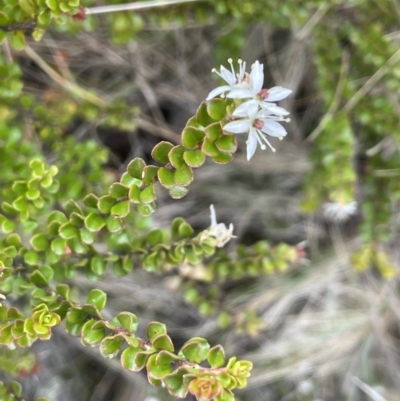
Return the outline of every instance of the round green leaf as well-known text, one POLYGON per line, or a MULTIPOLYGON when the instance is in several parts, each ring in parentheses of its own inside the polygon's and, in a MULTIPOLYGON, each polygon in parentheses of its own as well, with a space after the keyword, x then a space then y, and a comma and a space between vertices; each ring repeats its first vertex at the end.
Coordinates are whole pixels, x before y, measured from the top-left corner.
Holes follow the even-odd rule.
POLYGON ((117 199, 119 199, 127 196, 129 192, 129 188, 126 186, 120 183, 116 183, 112 184, 109 190, 109 194, 112 198, 117 199))
POLYGON ((135 333, 137 329, 138 325, 138 320, 136 315, 132 313, 128 312, 120 312, 116 317, 116 318, 124 329, 128 332, 131 333, 135 333))
POLYGON ((237 148, 237 143, 235 135, 221 135, 217 140, 215 143, 216 146, 220 151, 225 152, 232 153, 236 152, 237 148))
POLYGON ((155 187, 154 183, 152 183, 141 191, 140 196, 141 203, 142 202, 148 204, 148 203, 152 203, 155 199, 155 187))
POLYGON ((207 112, 209 116, 213 119, 217 121, 221 120, 226 117, 226 101, 225 99, 215 98, 208 102, 207 103, 207 112))
POLYGON ((119 232, 123 227, 123 222, 118 218, 113 216, 109 216, 107 219, 106 225, 109 232, 114 233, 119 232))
POLYGON ((215 122, 215 120, 210 117, 207 111, 207 104, 206 102, 202 102, 199 107, 196 114, 197 121, 204 127, 206 127, 211 124, 215 122))
POLYGON ((188 166, 195 168, 199 167, 203 164, 205 160, 205 156, 203 152, 199 149, 197 150, 185 151, 183 156, 184 160, 188 166))
POLYGON ((98 289, 94 289, 89 292, 89 293, 87 297, 87 303, 95 305, 99 311, 103 309, 104 308, 106 303, 107 297, 106 293, 98 289))
POLYGON ((66 249, 67 243, 65 239, 61 238, 55 238, 51 243, 51 250, 57 255, 63 255, 66 253, 66 249))
POLYGON ((174 186, 175 186, 174 173, 175 172, 164 167, 161 167, 158 171, 158 179, 161 185, 166 188, 168 189, 174 186))
POLYGON ((107 358, 112 358, 116 356, 118 354, 121 347, 124 341, 123 337, 119 335, 115 335, 117 336, 108 337, 104 338, 100 345, 100 351, 103 356, 107 358))
POLYGON ((98 200, 97 207, 100 212, 104 214, 109 214, 113 205, 117 202, 116 201, 113 197, 109 195, 107 195, 100 197, 98 200))
POLYGON ((219 152, 218 155, 212 157, 214 161, 215 162, 219 164, 226 164, 232 161, 233 160, 233 156, 231 153, 227 153, 219 152))
POLYGON ((176 186, 171 188, 170 187, 169 192, 170 196, 174 199, 180 199, 184 197, 188 192, 189 191, 186 187, 180 186, 176 186))
POLYGON ((202 152, 206 155, 212 157, 218 156, 220 153, 220 152, 217 147, 216 148, 215 142, 211 142, 208 138, 206 138, 203 143, 202 148, 202 152))
POLYGON ((168 155, 170 151, 173 147, 174 145, 168 142, 163 141, 159 143, 153 148, 151 155, 154 160, 158 162, 163 164, 167 164, 169 161, 168 155))
POLYGON ((151 204, 139 204, 137 207, 137 208, 139 212, 142 216, 150 216, 153 212, 154 214, 155 209, 153 205, 151 204))
POLYGON ((193 173, 192 168, 185 164, 184 163, 181 167, 176 170, 174 176, 175 182, 177 185, 186 186, 190 185, 190 184, 193 180, 193 173))
POLYGON ((151 342, 157 337, 163 334, 167 334, 166 325, 158 322, 150 322, 147 327, 147 336, 149 341, 151 342))
POLYGON ((77 227, 76 227, 70 223, 66 223, 59 227, 59 234, 62 238, 67 239, 69 239, 77 237, 79 235, 79 231, 77 227))
POLYGON ((46 251, 49 247, 49 242, 46 235, 44 234, 37 234, 31 238, 30 243, 35 250, 38 251, 46 251))
POLYGON ((185 149, 182 145, 178 145, 173 148, 170 151, 168 155, 169 160, 173 167, 178 168, 182 167, 185 163, 183 157, 184 151, 185 153, 185 149))
POLYGON ((127 172, 133 177, 139 180, 142 180, 142 176, 144 168, 146 164, 143 159, 139 158, 134 158, 129 164, 127 168, 127 172))
POLYGON ((224 365, 225 361, 225 352, 222 346, 221 345, 217 345, 210 349, 207 354, 207 360, 211 367, 214 368, 218 368, 224 365))
POLYGON ((85 225, 88 230, 92 232, 97 232, 101 230, 105 225, 106 223, 103 217, 99 215, 96 213, 91 213, 86 217, 85 221, 85 225))
POLYGON ((125 217, 129 214, 130 210, 130 206, 131 202, 128 200, 126 200, 116 204, 111 208, 111 212, 112 216, 119 218, 121 218, 125 217))
POLYGON ((204 338, 195 337, 190 340, 184 344, 179 353, 184 355, 189 361, 197 363, 201 363, 207 358, 207 354, 210 348, 208 343, 204 338))
POLYGON ((190 149, 193 149, 197 147, 201 143, 205 136, 205 132, 201 130, 193 127, 185 127, 182 133, 182 144, 186 147, 190 149))

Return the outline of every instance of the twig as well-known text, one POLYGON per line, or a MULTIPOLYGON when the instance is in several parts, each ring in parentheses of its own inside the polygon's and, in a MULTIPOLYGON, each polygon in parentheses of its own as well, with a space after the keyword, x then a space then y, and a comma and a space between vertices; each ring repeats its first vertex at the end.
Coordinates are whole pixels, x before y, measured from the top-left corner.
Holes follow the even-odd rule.
POLYGON ((69 81, 63 77, 59 74, 44 61, 32 48, 27 45, 25 49, 25 53, 34 61, 38 64, 41 69, 55 82, 61 86, 69 92, 75 95, 100 107, 107 107, 108 103, 97 96, 80 87, 74 83, 69 81))
POLYGON ((371 90, 373 86, 377 84, 377 83, 390 69, 396 62, 400 60, 400 50, 398 50, 393 56, 389 58, 385 64, 377 70, 375 74, 371 76, 368 80, 358 91, 348 102, 343 108, 342 110, 348 113, 354 108, 361 99, 363 97, 371 90))
POLYGON ((325 128, 327 124, 328 124, 335 113, 339 105, 340 99, 341 98, 345 83, 345 79, 347 74, 348 66, 348 62, 349 56, 347 52, 344 52, 342 58, 342 66, 341 70, 338 84, 334 96, 334 98, 327 112, 321 120, 317 127, 314 130, 308 137, 307 140, 311 142, 315 140, 325 128))
POLYGON ((356 377, 352 377, 352 379, 353 383, 367 395, 374 401, 388 401, 378 393, 372 388, 368 385, 360 380, 360 379, 356 377))
POLYGON ((143 9, 173 5, 178 4, 188 3, 193 2, 204 1, 206 0, 153 0, 155 1, 138 2, 116 5, 102 6, 85 8, 85 13, 89 15, 90 14, 95 14, 108 13, 122 11, 138 10, 143 9))

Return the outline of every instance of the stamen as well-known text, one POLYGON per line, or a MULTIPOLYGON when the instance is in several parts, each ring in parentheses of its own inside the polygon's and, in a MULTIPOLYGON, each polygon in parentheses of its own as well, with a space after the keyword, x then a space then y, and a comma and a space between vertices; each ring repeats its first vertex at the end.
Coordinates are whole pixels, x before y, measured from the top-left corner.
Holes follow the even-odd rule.
POLYGON ((283 140, 283 137, 279 137, 279 140, 283 140))
POLYGON ((210 71, 214 73, 218 71, 214 68, 210 71))
POLYGON ((266 150, 267 147, 265 146, 267 145, 261 144, 260 147, 262 150, 266 150))

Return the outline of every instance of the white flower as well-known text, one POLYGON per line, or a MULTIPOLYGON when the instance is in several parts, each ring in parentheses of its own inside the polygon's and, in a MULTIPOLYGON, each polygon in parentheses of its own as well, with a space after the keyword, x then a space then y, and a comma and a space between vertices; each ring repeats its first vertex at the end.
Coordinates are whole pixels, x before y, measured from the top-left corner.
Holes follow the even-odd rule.
POLYGON ((331 202, 324 204, 323 209, 324 217, 331 221, 343 222, 349 219, 353 215, 357 214, 357 201, 353 201, 348 203, 335 202, 331 202))
POLYGON ((233 90, 240 87, 249 86, 245 80, 245 74, 246 63, 239 59, 238 61, 239 67, 239 73, 237 74, 234 69, 231 57, 228 61, 231 66, 231 72, 222 65, 220 67, 220 73, 215 69, 211 70, 216 73, 220 76, 220 77, 226 81, 228 85, 224 85, 216 88, 210 92, 206 99, 206 100, 210 100, 217 96, 233 90))
POLYGON ((271 109, 271 114, 282 115, 288 115, 289 113, 284 109, 277 106, 273 102, 282 100, 291 94, 293 90, 281 87, 275 87, 268 89, 263 89, 264 78, 263 65, 257 60, 252 66, 252 71, 246 78, 248 85, 234 88, 227 95, 228 98, 245 99, 251 99, 257 101, 257 102, 261 108, 267 108, 271 109))
POLYGON ((211 226, 206 230, 201 233, 200 237, 200 241, 203 241, 209 237, 214 237, 217 241, 217 247, 223 247, 226 243, 230 241, 231 238, 235 238, 233 231, 234 227, 231 222, 228 229, 224 223, 217 223, 215 210, 213 205, 210 205, 210 210, 211 226))
POLYGON ((259 110, 258 101, 253 100, 242 104, 235 109, 233 113, 233 117, 247 117, 227 123, 222 129, 233 134, 249 133, 247 144, 247 160, 251 159, 255 152, 257 147, 257 143, 259 144, 262 150, 265 150, 267 144, 273 152, 276 152, 264 134, 281 139, 287 135, 286 130, 276 121, 291 121, 280 116, 274 116, 269 108, 259 110))

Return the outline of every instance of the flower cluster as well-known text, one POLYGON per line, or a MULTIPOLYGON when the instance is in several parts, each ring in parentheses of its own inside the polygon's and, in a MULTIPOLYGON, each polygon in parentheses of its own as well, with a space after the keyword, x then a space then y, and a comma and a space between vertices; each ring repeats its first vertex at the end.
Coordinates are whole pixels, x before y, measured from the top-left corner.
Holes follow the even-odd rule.
POLYGON ((223 130, 230 133, 235 134, 248 133, 247 148, 247 160, 251 159, 255 152, 258 144, 264 151, 268 145, 274 153, 275 150, 267 139, 266 135, 283 139, 287 134, 286 130, 280 125, 278 121, 285 121, 289 123, 290 119, 284 117, 290 114, 289 112, 273 103, 287 97, 293 91, 282 87, 275 87, 268 89, 262 88, 264 81, 263 65, 256 61, 253 65, 250 75, 245 71, 246 67, 246 63, 239 59, 239 73, 235 73, 232 61, 232 59, 227 60, 231 66, 231 71, 222 66, 220 68, 220 72, 214 70, 220 77, 226 81, 228 85, 220 86, 210 92, 205 100, 210 100, 217 96, 240 100, 243 101, 233 112, 230 117, 231 121, 224 125, 223 130))

